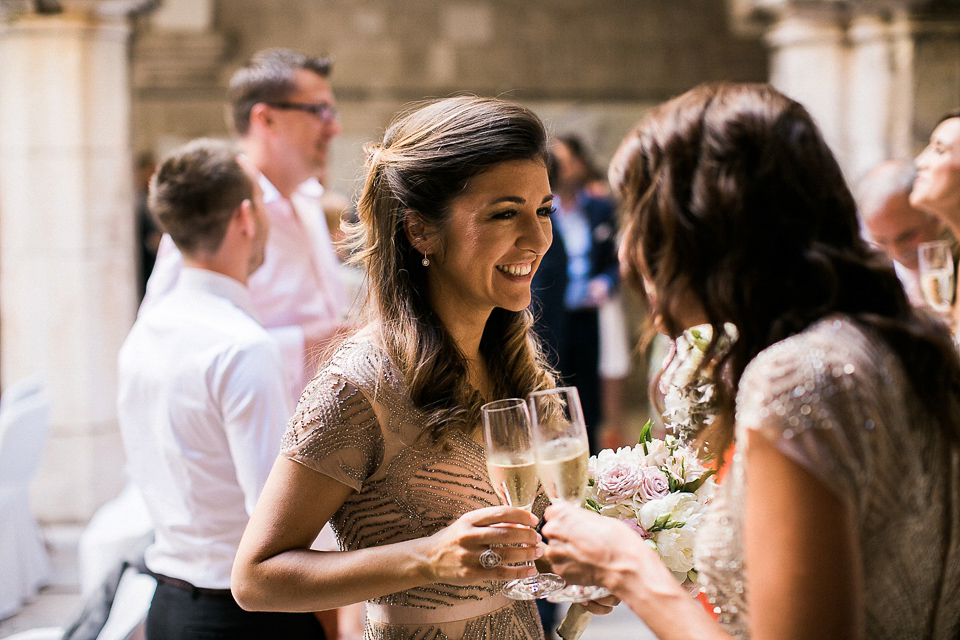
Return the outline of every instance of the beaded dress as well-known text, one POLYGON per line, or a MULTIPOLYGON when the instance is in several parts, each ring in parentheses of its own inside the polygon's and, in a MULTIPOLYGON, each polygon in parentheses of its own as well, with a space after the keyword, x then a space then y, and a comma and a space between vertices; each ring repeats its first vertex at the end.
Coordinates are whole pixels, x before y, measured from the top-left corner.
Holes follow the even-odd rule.
MULTIPOLYGON (((423 417, 404 393, 401 380, 383 348, 369 342, 351 341, 341 346, 305 390, 283 438, 282 453, 289 458, 355 489, 330 521, 342 550, 355 550, 429 536, 447 526, 469 510, 501 504, 488 479, 484 447, 467 435, 455 434, 442 449, 418 439, 423 417)), ((364 640, 542 640, 543 634, 534 603, 510 600, 499 593, 504 582, 488 581, 468 586, 431 584, 368 600, 364 640)), ((540 516, 546 504, 542 499, 534 510, 540 516)))
MULTIPOLYGON (((874 640, 916 638, 951 639, 960 637, 960 465, 956 446, 952 448, 914 394, 897 357, 878 336, 868 333, 843 316, 832 316, 761 352, 744 371, 737 398, 737 440, 744 443, 747 429, 756 429, 776 445, 779 450, 827 485, 847 506, 855 524, 863 576, 865 637, 874 640)), ((694 555, 706 596, 722 624, 738 638, 748 638, 749 567, 744 567, 743 533, 745 490, 750 474, 743 457, 735 454, 699 534, 694 555)), ((826 530, 815 535, 832 535, 826 530)))

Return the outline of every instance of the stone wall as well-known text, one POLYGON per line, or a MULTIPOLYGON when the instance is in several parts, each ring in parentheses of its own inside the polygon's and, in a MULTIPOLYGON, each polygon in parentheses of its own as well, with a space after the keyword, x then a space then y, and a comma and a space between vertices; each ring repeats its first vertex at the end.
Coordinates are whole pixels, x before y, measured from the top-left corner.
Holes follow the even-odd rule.
POLYGON ((135 148, 163 150, 184 139, 200 135, 226 135, 221 99, 232 71, 255 51, 274 45, 334 56, 334 86, 342 112, 343 134, 335 143, 331 187, 351 193, 360 169, 362 143, 378 135, 395 112, 408 102, 460 92, 509 96, 535 107, 559 133, 573 131, 583 134, 604 160, 631 126, 652 105, 707 80, 763 80, 767 77, 766 54, 758 34, 732 35, 725 3, 715 0, 650 0, 590 2, 579 0, 488 0, 439 2, 435 0, 284 0, 223 0, 212 2, 208 31, 165 28, 152 18, 141 21, 133 52, 135 148))

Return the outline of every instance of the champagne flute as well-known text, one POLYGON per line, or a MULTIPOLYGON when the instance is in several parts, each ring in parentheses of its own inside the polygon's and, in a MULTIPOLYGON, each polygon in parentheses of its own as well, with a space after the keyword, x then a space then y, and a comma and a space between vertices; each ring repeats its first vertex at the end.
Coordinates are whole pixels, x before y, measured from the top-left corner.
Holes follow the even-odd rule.
MULTIPOLYGON (((539 483, 532 446, 529 414, 525 401, 517 397, 488 403, 482 406, 487 465, 488 471, 493 488, 504 504, 527 510, 531 509, 538 493, 539 483)), ((562 588, 566 583, 561 577, 551 573, 539 573, 533 576, 508 582, 503 588, 502 593, 510 598, 524 600, 538 599, 562 588)))
POLYGON ((932 309, 942 314, 946 314, 950 312, 955 291, 954 276, 954 266, 950 243, 946 241, 933 241, 919 244, 918 249, 918 258, 921 290, 925 299, 932 309))
MULTIPOLYGON (((585 423, 577 389, 573 386, 534 392, 528 396, 534 434, 534 448, 539 476, 551 501, 559 501, 582 506, 586 491, 588 475, 589 447, 585 423)), ((553 602, 582 602, 611 594, 606 588, 598 586, 569 585, 563 589, 550 594, 547 599, 553 602)))

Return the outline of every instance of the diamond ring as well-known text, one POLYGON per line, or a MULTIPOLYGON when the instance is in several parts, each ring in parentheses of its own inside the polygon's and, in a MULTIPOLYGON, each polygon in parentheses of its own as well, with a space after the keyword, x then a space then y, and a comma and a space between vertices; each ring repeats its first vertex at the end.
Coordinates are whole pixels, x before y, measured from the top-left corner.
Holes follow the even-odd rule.
POLYGON ((482 552, 479 557, 479 564, 485 569, 492 569, 498 567, 502 562, 502 557, 491 548, 489 548, 482 552))

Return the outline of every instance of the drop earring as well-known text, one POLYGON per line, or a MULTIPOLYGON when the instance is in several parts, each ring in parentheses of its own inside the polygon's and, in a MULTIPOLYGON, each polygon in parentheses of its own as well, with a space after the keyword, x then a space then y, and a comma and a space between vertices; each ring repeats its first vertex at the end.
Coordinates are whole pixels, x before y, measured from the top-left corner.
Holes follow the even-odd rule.
POLYGON ((428 267, 430 265, 430 261, 426 254, 424 254, 424 256, 421 262, 421 263, 424 267, 428 267))

